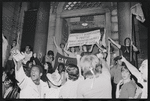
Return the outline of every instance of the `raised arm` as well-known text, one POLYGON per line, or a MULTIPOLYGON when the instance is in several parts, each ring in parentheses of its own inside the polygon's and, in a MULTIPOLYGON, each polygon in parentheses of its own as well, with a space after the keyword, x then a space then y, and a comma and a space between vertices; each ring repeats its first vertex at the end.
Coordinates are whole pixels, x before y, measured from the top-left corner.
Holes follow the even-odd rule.
POLYGON ((81 76, 81 72, 80 61, 81 56, 80 55, 76 55, 77 63, 77 65, 79 69, 79 76, 81 76))
POLYGON ((67 50, 67 47, 68 43, 66 43, 64 48, 64 52, 68 54, 70 56, 72 54, 74 53, 71 53, 71 52, 67 50))
POLYGON ((68 55, 70 55, 65 57, 67 57, 76 58, 76 54, 72 53, 73 52, 68 51, 67 45, 69 44, 67 43, 66 43, 64 48, 64 52, 68 55))
POLYGON ((94 44, 93 43, 89 51, 90 52, 92 52, 94 44))
POLYGON ((130 71, 138 80, 139 82, 140 80, 138 79, 141 79, 141 74, 136 67, 135 67, 122 56, 121 62, 122 60, 126 65, 127 67, 130 71))
POLYGON ((71 52, 66 50, 67 49, 63 49, 65 50, 63 51, 69 55, 69 57, 74 58, 76 58, 76 55, 75 54, 71 52))
POLYGON ((96 42, 97 47, 102 51, 104 50, 101 46, 101 44, 99 44, 96 42))
POLYGON ((7 41, 7 40, 2 33, 2 38, 4 43, 8 42, 7 41))
POLYGON ((17 44, 19 47, 19 44, 20 32, 18 32, 17 35, 18 35, 17 38, 17 44))
POLYGON ((138 48, 136 46, 132 45, 133 47, 133 49, 136 53, 138 50, 138 48))
MULTIPOLYGON (((13 59, 15 66, 15 77, 17 81, 18 79, 19 84, 18 82, 18 86, 22 89, 27 85, 27 83, 28 79, 27 81, 28 78, 25 73, 23 69, 22 62, 22 60, 16 61, 16 58, 15 60, 14 56, 13 54, 13 59)), ((20 52, 17 54, 18 56, 19 57, 21 53, 20 52)))
POLYGON ((131 42, 131 46, 133 47, 133 51, 138 52, 139 51, 137 47, 134 45, 132 41, 131 42))
POLYGON ((120 90, 119 86, 123 84, 123 79, 119 81, 116 88, 116 98, 119 98, 120 94, 120 90))
POLYGON ((120 49, 122 47, 120 46, 122 45, 118 44, 109 37, 108 40, 113 44, 116 46, 118 46, 116 47, 120 49))
POLYGON ((8 43, 6 39, 2 33, 2 40, 3 38, 2 42, 3 40, 2 45, 2 54, 3 52, 2 57, 2 66, 4 67, 5 62, 6 58, 7 51, 8 43))
POLYGON ((54 44, 56 47, 58 52, 60 53, 61 49, 58 45, 57 46, 55 35, 53 38, 54 44))

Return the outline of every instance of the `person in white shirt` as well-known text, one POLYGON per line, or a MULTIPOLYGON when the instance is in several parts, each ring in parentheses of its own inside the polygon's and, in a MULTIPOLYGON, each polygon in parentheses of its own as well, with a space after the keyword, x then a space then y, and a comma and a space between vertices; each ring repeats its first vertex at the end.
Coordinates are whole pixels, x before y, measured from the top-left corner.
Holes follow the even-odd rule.
POLYGON ((66 45, 64 49, 64 50, 67 55, 68 53, 68 57, 75 58, 76 58, 77 52, 75 51, 75 47, 70 47, 70 51, 69 52, 66 48, 66 45))
POLYGON ((141 98, 147 99, 148 95, 148 90, 147 92, 148 88, 147 85, 148 87, 148 59, 145 59, 142 63, 139 69, 139 70, 135 67, 122 56, 122 59, 121 59, 127 66, 127 67, 130 71, 137 79, 139 83, 143 86, 142 91, 142 92, 141 98))
POLYGON ((32 53, 31 46, 29 45, 27 45, 25 49, 24 56, 25 54, 25 57, 23 61, 24 64, 28 63, 27 62, 27 60, 28 62, 33 55, 33 51, 32 53))
POLYGON ((111 76, 109 70, 109 68, 106 62, 106 61, 101 58, 98 59, 95 55, 86 55, 82 57, 80 63, 81 68, 83 72, 83 77, 84 75, 85 80, 81 81, 78 86, 77 95, 78 98, 111 98, 111 89, 112 91, 111 82, 111 76))
POLYGON ((11 48, 11 53, 13 50, 17 50, 18 49, 19 51, 20 46, 19 48, 19 44, 20 32, 17 33, 18 37, 17 35, 17 40, 13 40, 11 48))
POLYGON ((4 67, 5 66, 6 58, 7 51, 8 43, 7 39, 5 38, 3 34, 2 35, 2 40, 3 38, 2 45, 2 54, 3 52, 2 57, 2 67, 4 67))
POLYGON ((17 33, 18 37, 17 35, 17 40, 14 39, 11 46, 10 55, 8 59, 8 60, 12 60, 12 57, 13 51, 17 50, 21 50, 20 49, 19 45, 20 46, 19 44, 20 32, 17 33))
POLYGON ((84 79, 82 78, 80 78, 79 75, 79 69, 76 65, 72 64, 69 64, 67 67, 66 71, 67 73, 66 74, 67 78, 67 82, 63 85, 60 91, 59 97, 62 98, 77 98, 77 88, 80 81, 84 79))
POLYGON ((25 54, 22 54, 18 51, 17 50, 15 54, 14 52, 13 58, 15 65, 15 77, 19 83, 18 84, 18 85, 20 88, 21 89, 20 94, 20 98, 27 98, 25 99, 34 98, 45 98, 45 95, 48 93, 49 89, 48 84, 44 82, 40 79, 42 75, 43 71, 41 66, 37 65, 32 66, 30 74, 31 77, 27 77, 23 69, 22 62, 23 60, 22 59, 18 60, 17 61, 16 57, 21 57, 25 54))
POLYGON ((75 50, 75 45, 74 47, 70 47, 70 51, 67 50, 67 46, 68 44, 67 42, 64 49, 65 53, 66 53, 70 56, 68 57, 75 58, 76 58, 77 55, 84 55, 86 53, 91 53, 93 49, 94 44, 92 44, 89 50, 87 50, 87 46, 85 45, 79 46, 80 48, 78 52, 75 50))
POLYGON ((60 48, 57 44, 56 41, 55 36, 53 37, 54 45, 55 45, 58 52, 59 53, 64 56, 68 56, 65 52, 64 50, 65 46, 65 44, 63 43, 60 44, 60 48))
POLYGON ((43 65, 47 62, 51 63, 52 67, 54 67, 54 52, 51 50, 49 50, 45 56, 44 56, 42 61, 43 65))

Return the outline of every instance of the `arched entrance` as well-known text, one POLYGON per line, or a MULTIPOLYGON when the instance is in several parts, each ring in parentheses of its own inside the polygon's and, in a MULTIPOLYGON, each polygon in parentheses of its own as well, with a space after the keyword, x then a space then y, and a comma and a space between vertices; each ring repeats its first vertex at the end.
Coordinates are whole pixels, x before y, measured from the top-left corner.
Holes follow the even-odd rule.
MULTIPOLYGON (((96 3, 93 2, 88 2, 88 4, 84 2, 62 2, 58 4, 58 6, 56 14, 56 24, 55 35, 57 39, 56 40, 58 44, 59 44, 65 40, 61 39, 66 37, 66 34, 64 34, 62 28, 63 30, 63 24, 66 22, 64 21, 65 19, 70 26, 71 24, 70 19, 73 18, 78 18, 76 17, 80 18, 80 20, 78 21, 76 21, 74 22, 81 23, 81 19, 84 16, 94 16, 92 17, 99 15, 103 15, 105 16, 104 20, 105 18, 103 26, 106 30, 106 39, 109 35, 110 37, 111 31, 111 19, 110 21, 111 17, 110 11, 109 8, 104 4, 108 4, 106 3, 99 3, 99 6, 97 1, 96 3), (87 5, 92 5, 90 6, 87 5)), ((95 21, 90 21, 94 24, 90 26, 92 27, 91 28, 97 27, 95 26, 95 21)), ((69 31, 68 34, 71 32, 68 26, 69 31)), ((100 29, 100 26, 96 26, 99 27, 100 29)), ((78 23, 77 26, 79 25, 78 23)))

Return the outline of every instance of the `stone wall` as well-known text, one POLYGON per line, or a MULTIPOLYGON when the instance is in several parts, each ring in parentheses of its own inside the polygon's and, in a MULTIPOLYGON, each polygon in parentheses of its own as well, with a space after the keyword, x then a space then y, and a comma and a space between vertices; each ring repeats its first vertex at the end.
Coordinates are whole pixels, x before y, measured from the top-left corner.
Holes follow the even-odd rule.
MULTIPOLYGON (((118 22, 117 9, 113 9, 111 12, 111 38, 117 43, 119 43, 119 39, 118 28, 118 22)), ((114 53, 112 55, 114 54, 119 55, 119 49, 115 46, 111 44, 112 45, 114 49, 114 53)))
POLYGON ((55 36, 56 21, 56 13, 52 13, 52 9, 53 11, 52 7, 51 5, 50 13, 49 16, 50 14, 49 19, 49 25, 48 34, 47 45, 47 49, 46 49, 48 53, 49 50, 53 50, 54 52, 55 55, 56 53, 55 49, 56 51, 56 49, 54 45, 53 38, 54 34, 55 36))
MULTIPOLYGON (((8 41, 9 45, 8 48, 8 52, 10 51, 10 45, 12 44, 12 40, 16 39, 17 37, 17 30, 21 31, 19 32, 22 34, 23 20, 24 16, 24 11, 28 10, 27 9, 27 3, 25 2, 24 1, 21 5, 20 2, 3 2, 2 5, 2 32, 6 37, 8 41)), ((21 37, 22 35, 21 36, 20 34, 20 38, 19 42, 20 44, 21 37)), ((9 56, 9 52, 8 54, 7 52, 7 57, 9 56)))
POLYGON ((15 29, 16 16, 17 17, 15 14, 15 9, 16 3, 14 2, 3 2, 3 6, 2 17, 2 31, 5 36, 6 36, 9 43, 10 45, 13 39, 15 39, 16 35, 14 31, 15 29))

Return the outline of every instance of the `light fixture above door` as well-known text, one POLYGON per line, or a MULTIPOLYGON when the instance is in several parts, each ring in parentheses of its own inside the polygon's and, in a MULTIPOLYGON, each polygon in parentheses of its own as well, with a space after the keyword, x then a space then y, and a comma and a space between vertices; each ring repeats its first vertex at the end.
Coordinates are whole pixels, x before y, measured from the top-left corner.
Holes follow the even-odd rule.
POLYGON ((82 16, 80 17, 81 25, 85 27, 86 26, 88 26, 88 21, 93 21, 94 17, 93 15, 89 15, 87 16, 82 16))
POLYGON ((82 26, 85 26, 83 27, 88 26, 88 23, 86 22, 82 22, 82 26))

